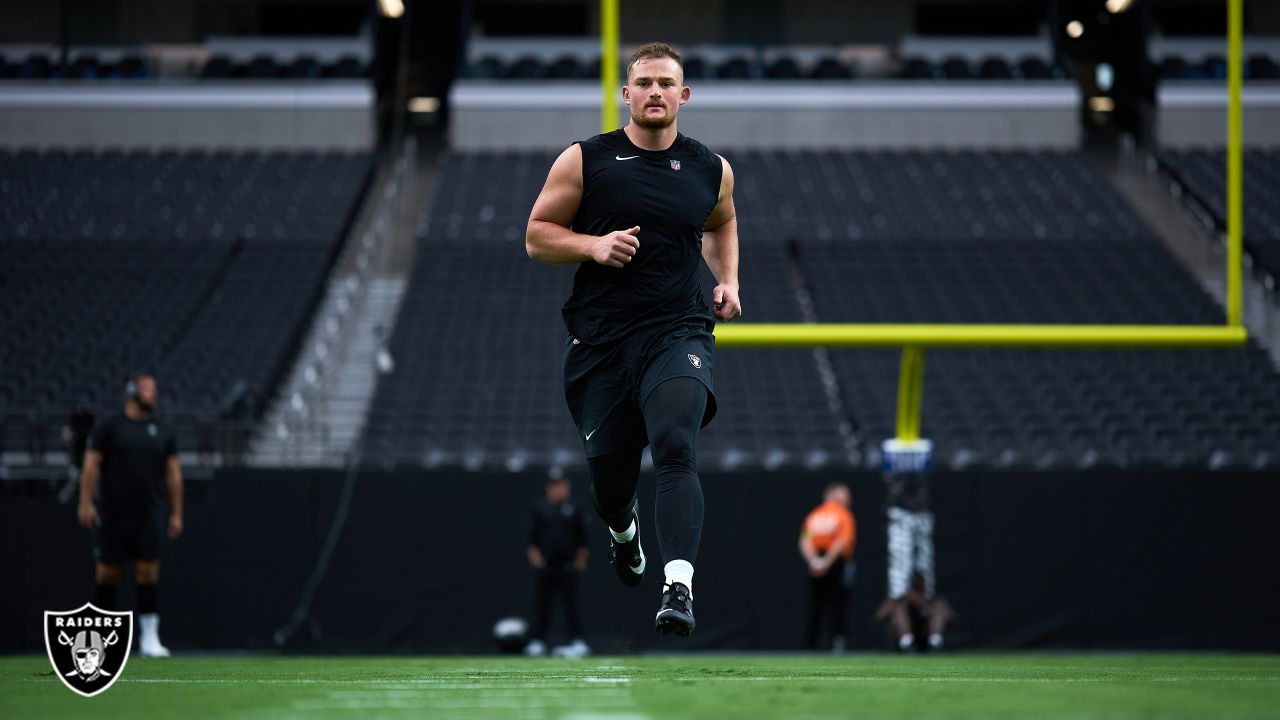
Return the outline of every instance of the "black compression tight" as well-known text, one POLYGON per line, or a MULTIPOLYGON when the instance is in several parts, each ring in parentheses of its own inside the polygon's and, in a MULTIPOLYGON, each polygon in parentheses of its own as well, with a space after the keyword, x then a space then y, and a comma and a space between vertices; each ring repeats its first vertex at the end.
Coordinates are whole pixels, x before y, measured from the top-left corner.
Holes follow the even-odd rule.
MULTIPOLYGON (((696 469, 695 440, 706 408, 707 390, 699 380, 689 377, 676 377, 663 382, 652 391, 642 409, 657 478, 655 514, 659 544, 664 562, 679 559, 694 562, 699 546, 704 514, 704 497, 696 469)), ((623 532, 631 525, 631 509, 638 483, 642 446, 589 459, 592 481, 592 492, 599 515, 616 532, 623 532)))

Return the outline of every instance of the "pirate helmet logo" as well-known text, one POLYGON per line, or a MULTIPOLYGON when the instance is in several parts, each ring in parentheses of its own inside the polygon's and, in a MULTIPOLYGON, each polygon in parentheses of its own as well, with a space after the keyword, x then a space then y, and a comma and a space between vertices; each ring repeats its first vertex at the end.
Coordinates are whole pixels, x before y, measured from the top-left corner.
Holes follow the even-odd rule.
POLYGON ((64 612, 46 611, 44 628, 47 652, 56 674, 69 689, 83 696, 91 697, 105 691, 116 681, 123 670, 130 654, 133 631, 133 613, 104 611, 89 603, 78 609, 64 612))

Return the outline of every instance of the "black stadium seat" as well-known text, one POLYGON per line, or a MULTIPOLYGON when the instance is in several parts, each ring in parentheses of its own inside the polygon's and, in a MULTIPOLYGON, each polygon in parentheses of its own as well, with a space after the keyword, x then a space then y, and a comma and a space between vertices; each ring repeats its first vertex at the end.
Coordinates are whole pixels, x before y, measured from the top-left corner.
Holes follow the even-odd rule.
POLYGON ((943 77, 949 80, 965 80, 974 78, 973 68, 967 59, 957 57, 948 57, 942 64, 941 68, 943 77))
POLYGON ((273 57, 265 55, 259 55, 254 57, 246 63, 236 68, 235 76, 251 79, 272 79, 281 75, 281 70, 273 57))
POLYGON ((84 402, 104 414, 118 411, 122 379, 130 372, 147 369, 160 379, 166 417, 175 422, 183 449, 195 447, 201 426, 219 418, 228 387, 245 382, 260 412, 286 369, 371 167, 369 155, 339 153, 36 151, 0 152, 0 174, 6 185, 0 205, 0 351, 0 425, 23 413, 28 431, 8 433, 0 450, 22 450, 26 438, 56 435, 71 408, 84 402))
POLYGON ((853 79, 853 73, 849 66, 835 58, 829 57, 822 57, 811 72, 812 79, 853 79))
POLYGON ((343 79, 357 79, 367 77, 368 69, 358 58, 351 56, 342 56, 332 63, 322 66, 321 77, 343 79))
MULTIPOLYGON (((744 298, 752 322, 800 322, 806 295, 818 320, 836 322, 1211 324, 1222 322, 1220 310, 1081 153, 1054 151, 728 151, 721 150, 736 168, 738 217, 744 240, 741 276, 744 298)), ((557 310, 568 293, 571 271, 528 261, 522 244, 527 214, 554 156, 541 153, 452 153, 444 156, 438 187, 418 232, 419 253, 391 343, 395 356, 416 358, 412 368, 381 381, 366 432, 367 448, 385 462, 416 466, 511 467, 524 463, 581 463, 581 450, 561 395, 560 367, 564 333, 557 310)), ((1071 468, 1085 466, 1274 467, 1280 414, 1280 378, 1265 352, 1253 345, 1244 350, 940 350, 927 353, 923 431, 937 443, 940 462, 956 466, 1071 468)), ((864 461, 894 429, 899 353, 893 350, 839 350, 830 352, 840 396, 831 398, 810 350, 721 349, 715 374, 721 414, 699 439, 700 462, 709 467, 806 467, 864 461)))
POLYGON ((16 76, 21 79, 47 79, 56 75, 57 68, 45 55, 32 53, 19 66, 16 76))
POLYGON ((534 57, 522 57, 515 61, 508 69, 508 77, 512 79, 540 79, 547 77, 547 68, 541 61, 534 57))
POLYGON ((1280 66, 1275 59, 1265 55, 1253 55, 1248 58, 1245 72, 1247 77, 1254 80, 1280 80, 1280 66))
POLYGON ((799 79, 802 75, 801 69, 794 59, 787 57, 782 57, 771 62, 765 69, 765 77, 772 79, 799 79))
POLYGON ((708 65, 703 58, 696 56, 683 58, 683 66, 686 79, 706 79, 709 75, 708 65))
POLYGON ((234 66, 230 58, 224 55, 213 55, 206 62, 201 69, 201 77, 209 79, 226 79, 232 77, 234 70, 234 66))
POLYGON ((902 77, 909 79, 935 79, 935 74, 934 69, 931 63, 926 59, 918 57, 911 57, 904 60, 902 73, 902 77))
POLYGON ((311 56, 303 55, 296 58, 283 69, 282 77, 297 79, 314 79, 320 77, 321 66, 317 59, 311 56))
MULTIPOLYGON (((1280 278, 1280 213, 1275 202, 1276 188, 1280 182, 1280 151, 1273 149, 1247 149, 1244 158, 1245 221, 1244 230, 1246 248, 1258 267, 1273 278, 1280 278)), ((1158 155, 1158 164, 1208 216, 1219 230, 1225 230, 1226 207, 1225 152, 1221 150, 1196 149, 1192 150, 1162 150, 1158 155)))
POLYGON ((96 79, 99 75, 99 64, 95 56, 83 55, 71 62, 67 69, 66 74, 67 78, 84 79, 96 79))
POLYGON ((1048 80, 1054 78, 1054 72, 1052 67, 1042 59, 1033 57, 1028 57, 1021 60, 1018 65, 1022 78, 1029 80, 1048 80))
POLYGON ((546 77, 553 79, 577 79, 586 77, 585 71, 581 63, 575 58, 571 56, 564 56, 557 59, 548 67, 546 77))
POLYGON ((1002 58, 996 57, 989 57, 981 61, 978 71, 978 76, 983 79, 1008 80, 1014 77, 1013 72, 1007 61, 1002 58))
POLYGON ((752 65, 747 59, 739 57, 733 57, 720 64, 716 71, 716 77, 720 79, 733 79, 737 80, 748 79, 752 77, 752 65))
POLYGON ((122 57, 116 69, 116 73, 120 78, 127 79, 144 79, 147 74, 147 67, 144 59, 135 55, 127 55, 122 57))

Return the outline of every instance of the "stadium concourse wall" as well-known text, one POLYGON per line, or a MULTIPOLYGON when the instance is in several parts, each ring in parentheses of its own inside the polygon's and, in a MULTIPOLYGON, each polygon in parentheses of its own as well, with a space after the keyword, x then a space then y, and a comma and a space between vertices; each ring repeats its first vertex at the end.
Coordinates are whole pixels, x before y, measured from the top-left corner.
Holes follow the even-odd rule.
MULTIPOLYGON (((948 639, 953 648, 1162 648, 1280 650, 1280 577, 1274 571, 1280 531, 1272 516, 1280 500, 1280 484, 1265 473, 1098 471, 1005 473, 942 472, 934 478, 939 586, 960 614, 948 639)), ((291 652, 457 653, 494 651, 490 629, 501 616, 530 616, 533 576, 524 559, 531 505, 541 493, 544 475, 387 471, 367 471, 358 476, 344 532, 315 598, 311 620, 285 648, 291 652)), ((806 575, 796 551, 798 527, 828 481, 850 481, 859 528, 856 556, 859 571, 848 608, 852 648, 883 649, 886 639, 871 617, 886 591, 883 485, 876 473, 705 474, 707 517, 695 586, 699 629, 689 640, 656 636, 651 627, 661 579, 651 512, 643 515, 652 568, 640 590, 622 588, 606 565, 602 527, 591 513, 593 553, 581 593, 587 638, 597 652, 708 650, 782 650, 800 648, 804 629, 806 575)), ((344 483, 342 472, 230 469, 191 485, 184 536, 165 549, 161 598, 165 641, 176 651, 275 650, 274 633, 291 618, 329 527, 344 483)), ((76 525, 73 506, 9 482, 0 497, 0 548, 7 579, 0 587, 0 653, 43 652, 42 612, 79 607, 92 592, 92 560, 88 534, 76 525)), ((642 481, 641 508, 653 508, 652 478, 642 481)), ((585 504, 585 483, 579 478, 573 493, 585 504)), ((132 589, 125 586, 121 607, 132 607, 132 589)))
MULTIPOLYGON (((691 100, 680 112, 680 130, 715 147, 789 149, 888 148, 927 147, 964 149, 981 148, 1075 148, 1080 144, 1079 91, 1068 82, 969 83, 885 82, 834 83, 819 81, 762 82, 717 80, 693 82, 691 100)), ((450 147, 459 150, 541 150, 564 147, 572 141, 596 134, 600 127, 600 87, 592 81, 523 82, 519 81, 463 80, 451 87, 450 147), (514 117, 519 117, 519 132, 511 132, 514 117)))
POLYGON ((280 82, 180 82, 125 85, 70 81, 66 82, 6 82, 0 89, 0 147, 131 149, 260 148, 275 150, 333 149, 368 150, 375 146, 374 88, 366 81, 280 82))

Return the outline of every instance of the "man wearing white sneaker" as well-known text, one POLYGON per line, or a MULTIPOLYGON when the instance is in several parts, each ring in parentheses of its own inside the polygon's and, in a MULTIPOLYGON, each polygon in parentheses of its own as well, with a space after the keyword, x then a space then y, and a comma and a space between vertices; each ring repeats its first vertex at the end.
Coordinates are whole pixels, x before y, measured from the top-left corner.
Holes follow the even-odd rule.
POLYGON ((170 651, 159 641, 158 588, 161 548, 164 537, 175 540, 183 530, 183 481, 173 433, 153 416, 158 394, 155 378, 146 374, 136 374, 127 379, 125 413, 107 420, 95 429, 88 442, 80 481, 79 522, 92 532, 96 564, 95 571, 96 587, 93 604, 104 610, 114 610, 123 563, 134 561, 137 592, 139 653, 148 657, 167 657, 170 651), (168 513, 163 513, 162 488, 167 496, 168 513))
POLYGON ((552 470, 545 489, 545 499, 534 506, 527 556, 536 573, 534 622, 530 630, 530 641, 525 650, 529 656, 545 656, 552 612, 558 597, 564 609, 571 644, 555 648, 554 655, 565 657, 580 657, 589 654, 589 649, 583 638, 578 602, 578 579, 586 569, 589 555, 584 517, 570 497, 571 484, 558 468, 552 470))
POLYGON ((530 214, 525 247, 531 259, 550 264, 578 264, 572 293, 562 310, 566 326, 564 377, 566 400, 584 444, 597 512, 611 530, 609 558, 619 579, 630 588, 640 585, 647 561, 641 547, 635 499, 643 450, 650 447, 657 481, 654 512, 658 543, 665 564, 663 595, 654 623, 659 632, 688 636, 694 629, 692 582, 704 516, 704 500, 696 465, 696 435, 717 413, 711 374, 715 363, 713 327, 740 317, 737 226, 733 200, 733 171, 726 160, 676 129, 677 110, 690 98, 679 54, 666 44, 652 43, 640 47, 629 60, 622 95, 631 112, 627 126, 573 144, 556 159, 530 214), (718 283, 707 299, 700 283, 706 266, 718 283))

